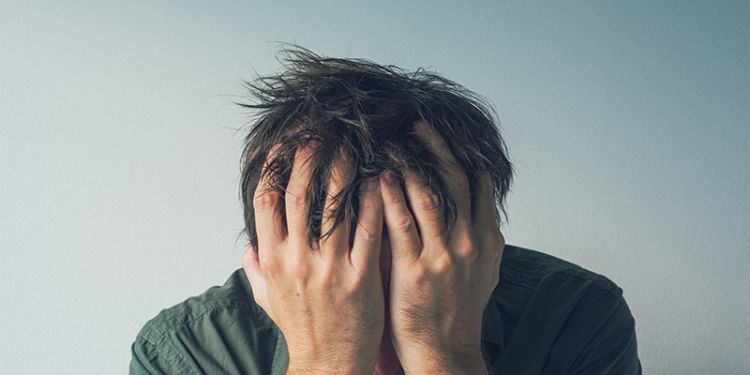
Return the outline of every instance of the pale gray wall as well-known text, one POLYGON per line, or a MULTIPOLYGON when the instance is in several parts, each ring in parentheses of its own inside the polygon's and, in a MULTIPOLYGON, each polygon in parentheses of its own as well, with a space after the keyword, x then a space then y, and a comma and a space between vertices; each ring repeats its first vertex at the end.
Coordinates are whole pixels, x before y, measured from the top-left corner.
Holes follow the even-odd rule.
POLYGON ((276 40, 294 42, 329 55, 365 57, 410 68, 429 66, 486 96, 497 108, 519 177, 509 201, 511 225, 503 228, 509 243, 543 250, 609 276, 621 286, 636 318, 640 353, 647 374, 747 374, 749 369, 748 154, 748 3, 740 1, 643 1, 515 2, 498 5, 440 5, 436 2, 396 2, 296 4, 274 1, 272 5, 253 2, 47 2, 3 1, 0 7, 0 190, 0 374, 94 374, 126 372, 130 344, 141 325, 160 310, 224 281, 239 264, 240 246, 234 238, 243 225, 237 191, 242 133, 233 133, 246 119, 233 101, 242 93, 239 80, 277 69, 273 56, 276 40))

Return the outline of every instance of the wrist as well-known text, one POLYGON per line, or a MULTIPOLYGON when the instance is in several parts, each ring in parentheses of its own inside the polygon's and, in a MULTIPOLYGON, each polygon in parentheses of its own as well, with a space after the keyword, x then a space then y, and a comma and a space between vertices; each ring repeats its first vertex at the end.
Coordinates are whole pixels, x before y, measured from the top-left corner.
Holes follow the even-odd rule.
POLYGON ((468 355, 441 355, 434 352, 415 356, 412 356, 410 361, 401 363, 406 374, 427 374, 450 375, 466 374, 477 375, 489 375, 488 369, 481 352, 475 353, 468 355))
MULTIPOLYGON (((334 368, 325 364, 317 364, 314 366, 303 366, 290 364, 285 374, 288 375, 328 375, 332 374, 353 375, 360 375, 368 373, 362 370, 349 367, 339 366, 334 368)), ((368 375, 372 373, 371 370, 368 375)))
POLYGON ((375 361, 368 365, 363 361, 361 357, 353 356, 330 356, 305 357, 305 359, 290 354, 286 375, 328 375, 332 374, 353 375, 361 375, 363 374, 370 375, 374 372, 375 361))

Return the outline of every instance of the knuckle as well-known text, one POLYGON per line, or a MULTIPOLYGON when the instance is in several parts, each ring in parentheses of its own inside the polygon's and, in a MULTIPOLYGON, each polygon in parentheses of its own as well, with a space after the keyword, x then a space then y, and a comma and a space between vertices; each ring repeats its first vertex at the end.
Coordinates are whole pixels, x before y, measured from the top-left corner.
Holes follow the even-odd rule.
POLYGON ((336 206, 333 202, 326 201, 323 207, 322 212, 322 220, 327 221, 331 221, 335 219, 336 211, 337 207, 336 206))
POLYGON ((294 269, 293 276, 294 278, 298 284, 303 286, 307 285, 307 283, 310 277, 310 271, 308 267, 299 267, 294 269))
POLYGON ((304 260, 294 260, 289 262, 289 273, 298 283, 301 282, 305 284, 310 277, 311 272, 310 265, 304 260))
POLYGON ((324 266, 323 266, 319 275, 319 284, 322 290, 332 290, 336 282, 336 268, 338 265, 333 262, 329 262, 324 266))
POLYGON ((264 192, 257 192, 254 196, 253 201, 254 207, 258 210, 264 210, 271 209, 275 207, 278 201, 279 196, 278 192, 274 191, 266 191, 264 192))
POLYGON ((455 250, 456 254, 460 259, 465 260, 469 260, 475 258, 478 254, 476 247, 470 246, 461 246, 463 247, 459 247, 455 250))
POLYGON ((360 293, 362 291, 366 289, 366 279, 362 277, 356 277, 352 282, 348 283, 347 288, 346 286, 347 292, 351 295, 356 295, 360 293))
POLYGON ((259 265, 262 272, 266 275, 272 275, 277 273, 279 265, 275 259, 269 257, 259 258, 259 265))
POLYGON ((392 205, 397 206, 405 203, 405 199, 404 199, 403 195, 395 194, 389 194, 383 199, 390 205, 392 205))
POLYGON ((285 196, 285 200, 288 207, 295 208, 300 208, 304 207, 306 198, 305 191, 301 189, 287 189, 285 196))
POLYGON ((319 288, 319 290, 329 291, 331 290, 335 290, 338 286, 335 278, 333 277, 321 277, 315 282, 316 288, 319 288))
POLYGON ((456 263, 454 259, 446 253, 446 255, 436 258, 432 266, 433 272, 440 275, 444 275, 451 272, 454 268, 456 263))
POLYGON ((351 280, 347 282, 345 288, 347 294, 352 297, 357 297, 361 298, 366 291, 372 288, 374 278, 372 277, 375 273, 367 271, 362 273, 358 272, 355 272, 356 276, 348 279, 351 280))
POLYGON ((368 228, 364 225, 360 224, 358 224, 358 230, 356 235, 362 239, 363 240, 369 243, 376 241, 379 237, 374 230, 368 228))
POLYGON ((432 192, 423 192, 418 195, 417 200, 417 204, 420 209, 427 211, 436 211, 439 207, 439 200, 437 195, 432 192))
POLYGON ((371 194, 369 195, 365 195, 360 204, 364 209, 370 210, 375 209, 379 209, 381 206, 381 201, 379 196, 374 196, 371 194))
POLYGON ((414 222, 413 218, 409 215, 408 215, 397 218, 394 223, 394 228, 399 231, 402 232, 410 232, 414 227, 414 222))
POLYGON ((429 270, 425 267, 421 266, 414 266, 410 271, 410 277, 413 281, 414 285, 418 285, 417 286, 429 284, 430 274, 429 270))
POLYGON ((469 231, 460 231, 455 238, 455 240, 451 246, 453 251, 459 259, 464 260, 469 260, 477 256, 479 249, 474 238, 469 231))

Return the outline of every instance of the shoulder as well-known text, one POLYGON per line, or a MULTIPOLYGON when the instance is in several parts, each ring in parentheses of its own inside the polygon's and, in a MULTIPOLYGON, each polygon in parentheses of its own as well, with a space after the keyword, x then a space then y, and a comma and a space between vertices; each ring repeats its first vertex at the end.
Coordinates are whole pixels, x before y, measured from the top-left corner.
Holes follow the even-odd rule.
POLYGON ((622 294, 622 290, 616 283, 606 276, 585 268, 566 260, 539 251, 512 245, 505 245, 500 270, 500 280, 494 294, 497 294, 513 290, 527 297, 543 295, 546 299, 556 296, 566 300, 580 300, 591 303, 602 302, 606 296, 619 298, 622 294))
POLYGON ((505 299, 509 293, 517 298, 508 300, 506 304, 512 311, 514 306, 526 309, 530 307, 554 308, 569 314, 576 315, 593 314, 595 310, 612 310, 619 304, 624 303, 622 296, 623 290, 613 281, 605 275, 589 270, 569 261, 535 250, 507 244, 504 249, 500 270, 500 280, 493 297, 505 299))
POLYGON ((612 280, 603 275, 587 269, 569 261, 562 259, 540 251, 513 245, 505 245, 503 252, 503 256, 501 266, 501 274, 505 274, 507 279, 516 281, 525 280, 531 282, 541 282, 550 276, 559 275, 563 275, 583 281, 594 283, 596 287, 606 290, 618 287, 612 280))
POLYGON ((640 364, 637 357, 635 334, 635 320, 623 296, 623 290, 610 278, 560 258, 539 251, 511 245, 505 245, 500 271, 500 280, 493 296, 495 303, 500 307, 502 318, 508 322, 505 340, 510 352, 529 344, 528 350, 535 348, 547 348, 546 373, 573 373, 584 366, 589 369, 609 367, 623 369, 622 373, 640 373, 640 364), (515 343, 519 336, 536 337, 515 343), (518 334, 514 341, 513 331, 517 330, 518 334))
POLYGON ((258 372, 270 359, 266 352, 259 351, 276 342, 278 334, 272 322, 262 309, 255 304, 252 293, 242 268, 234 271, 223 285, 211 287, 202 293, 188 298, 177 304, 163 309, 155 316, 147 321, 138 333, 131 347, 132 357, 130 369, 131 373, 176 372, 187 373, 204 371, 208 368, 225 373, 258 372))
POLYGON ((241 269, 236 269, 223 285, 212 286, 200 294, 187 298, 181 302, 163 309, 155 316, 146 322, 138 334, 152 342, 157 342, 162 339, 165 333, 184 328, 199 319, 204 318, 213 312, 221 310, 236 310, 255 315, 260 313, 258 307, 253 302, 252 292, 245 285, 245 276, 241 269))

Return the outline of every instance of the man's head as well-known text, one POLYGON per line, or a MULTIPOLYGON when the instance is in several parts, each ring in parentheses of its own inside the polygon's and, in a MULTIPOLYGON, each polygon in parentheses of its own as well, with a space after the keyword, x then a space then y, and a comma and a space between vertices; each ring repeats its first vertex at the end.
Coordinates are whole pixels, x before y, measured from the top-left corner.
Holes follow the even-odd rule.
POLYGON ((336 199, 335 227, 349 217, 355 226, 358 209, 357 192, 361 182, 370 177, 377 176, 385 169, 396 171, 412 168, 426 179, 438 198, 448 228, 452 228, 457 210, 438 172, 444 166, 411 134, 412 124, 419 120, 427 121, 444 139, 468 178, 472 196, 476 188, 480 173, 487 170, 492 180, 496 207, 505 213, 504 202, 511 183, 513 171, 504 143, 496 126, 492 109, 474 94, 460 85, 436 74, 421 69, 411 72, 389 65, 380 65, 368 60, 324 57, 298 47, 284 50, 283 62, 285 70, 278 74, 263 76, 247 84, 252 101, 239 104, 256 111, 252 127, 246 138, 242 158, 242 172, 240 192, 244 210, 245 232, 251 245, 258 248, 253 203, 253 197, 267 156, 274 145, 281 145, 266 170, 275 189, 283 193, 289 179, 296 150, 314 138, 321 141, 308 165, 312 169, 313 180, 307 188, 308 201, 312 202, 308 214, 308 242, 313 246, 318 239, 331 233, 321 233, 321 219, 332 166, 337 157, 345 159, 347 184, 336 199))

